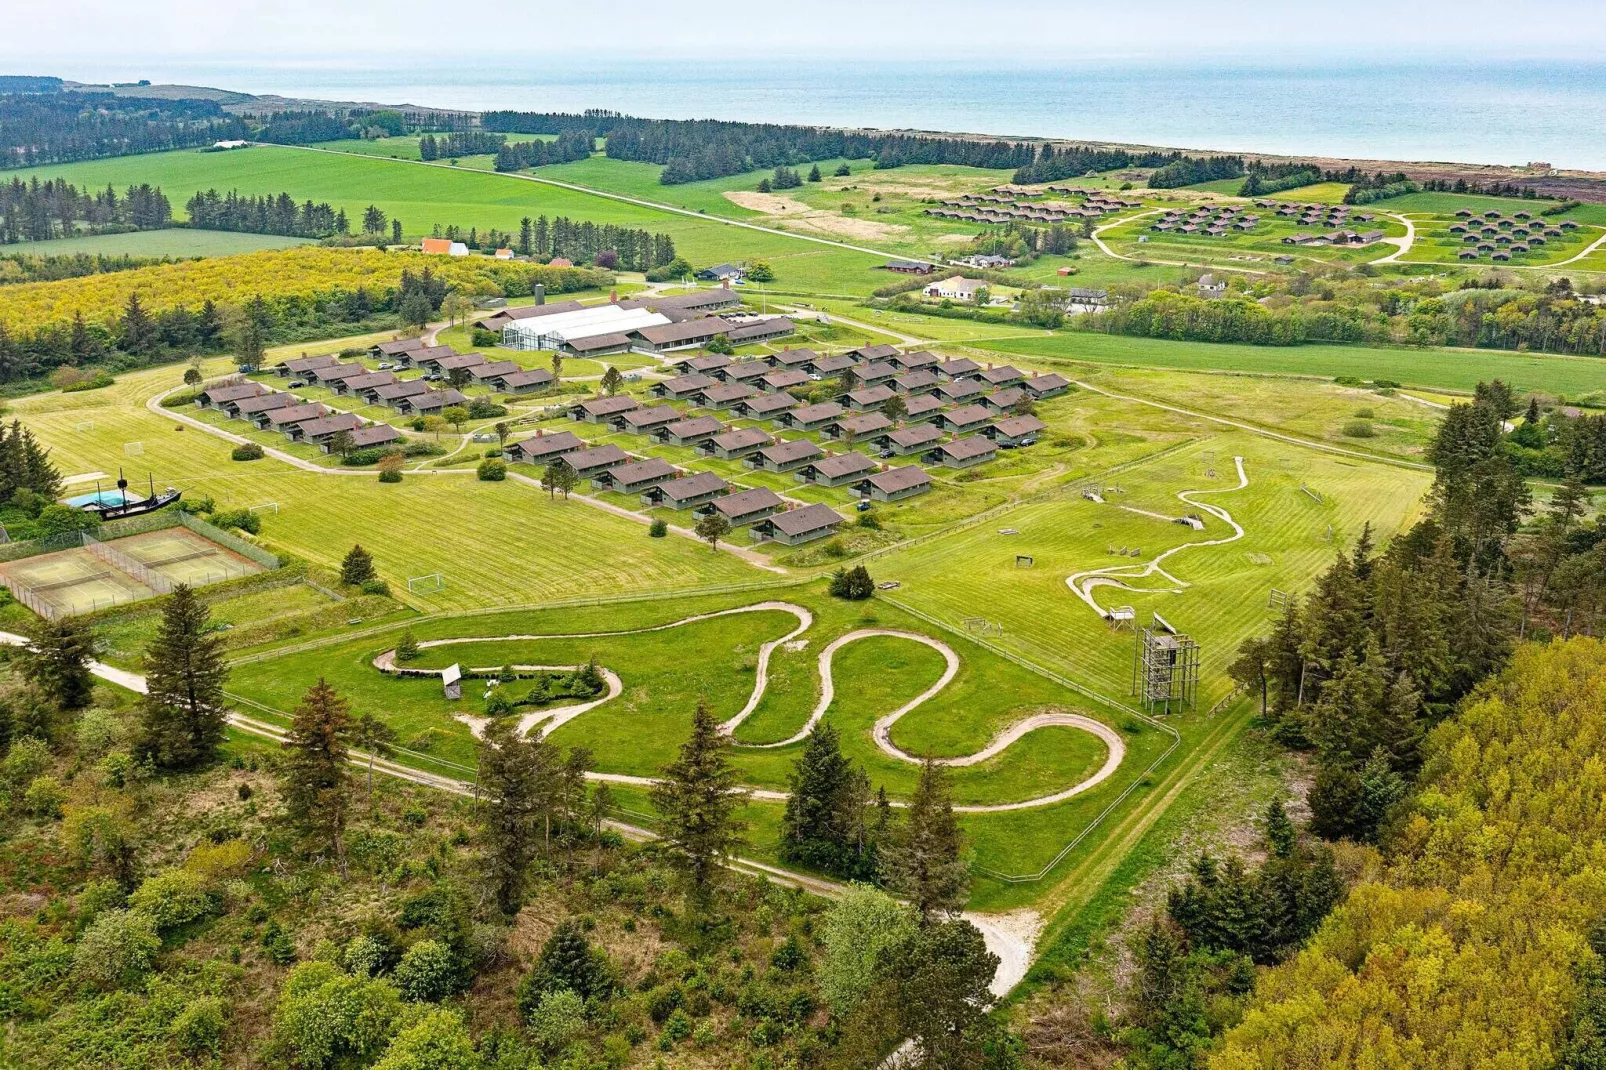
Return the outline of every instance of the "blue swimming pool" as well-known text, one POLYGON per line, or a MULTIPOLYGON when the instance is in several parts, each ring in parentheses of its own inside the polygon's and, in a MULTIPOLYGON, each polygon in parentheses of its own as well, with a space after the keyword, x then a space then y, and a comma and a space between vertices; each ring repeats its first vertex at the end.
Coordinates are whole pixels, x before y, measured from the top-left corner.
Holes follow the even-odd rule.
POLYGON ((142 500, 138 494, 126 494, 114 488, 74 496, 64 499, 64 503, 75 508, 83 508, 92 506, 113 507, 142 500))

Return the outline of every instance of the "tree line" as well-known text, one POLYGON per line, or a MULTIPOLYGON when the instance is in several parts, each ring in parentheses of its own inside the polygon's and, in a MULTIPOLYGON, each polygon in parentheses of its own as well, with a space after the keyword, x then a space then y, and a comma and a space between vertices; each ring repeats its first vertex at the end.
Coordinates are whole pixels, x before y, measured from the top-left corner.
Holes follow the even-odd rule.
POLYGON ((1182 156, 1160 167, 1152 173, 1148 181, 1148 187, 1159 189, 1176 188, 1206 182, 1241 177, 1245 170, 1242 156, 1190 157, 1182 156))
POLYGON ((121 197, 111 185, 101 192, 80 187, 61 179, 41 181, 36 177, 27 183, 18 178, 0 186, 0 243, 12 244, 24 241, 43 241, 76 235, 168 227, 172 221, 171 205, 161 189, 148 184, 130 185, 121 197))
POLYGON ((1251 197, 1302 187, 1322 181, 1322 170, 1312 164, 1291 163, 1269 165, 1257 160, 1250 162, 1245 180, 1238 190, 1238 196, 1251 197))
POLYGON ((0 286, 30 282, 55 281, 92 275, 130 270, 173 262, 170 257, 136 257, 126 254, 96 254, 80 253, 41 255, 18 253, 0 254, 0 286))
POLYGON ((527 168, 587 159, 593 150, 595 139, 585 131, 577 130, 562 133, 552 142, 537 140, 505 144, 496 150, 495 169, 500 172, 509 172, 527 168))
POLYGON ((1231 296, 1211 300, 1169 290, 1156 290, 1139 299, 1115 305, 1105 312, 1077 318, 1082 329, 1143 337, 1285 346, 1316 342, 1357 342, 1381 340, 1385 335, 1386 321, 1379 315, 1348 306, 1334 305, 1312 308, 1297 305, 1272 310, 1251 299, 1231 296))
POLYGON ((286 191, 275 195, 242 195, 235 189, 221 196, 214 188, 196 194, 184 205, 191 226, 204 229, 313 238, 349 233, 349 224, 344 209, 337 210, 327 202, 315 203, 309 199, 299 204, 286 191))
POLYGON ((34 94, 0 94, 0 167, 16 168, 212 145, 215 141, 249 137, 244 121, 228 114, 215 102, 191 99, 170 100, 120 96, 102 92, 66 91, 34 94))
POLYGON ((505 137, 500 134, 490 133, 480 130, 461 130, 444 134, 438 138, 432 134, 425 134, 419 141, 420 158, 428 162, 443 158, 451 159, 463 156, 492 154, 497 153, 505 146, 505 137))
POLYGON ((1131 167, 1160 167, 1180 159, 1182 154, 1175 152, 1152 152, 1135 154, 1127 150, 1080 145, 1058 146, 1046 142, 1037 148, 1031 159, 1016 170, 1012 180, 1020 185, 1080 178, 1091 172, 1115 170, 1131 167))
POLYGON ((675 244, 669 235, 583 220, 578 221, 562 216, 549 219, 543 214, 533 220, 526 216, 521 222, 516 248, 520 255, 544 258, 563 257, 576 264, 597 263, 602 266, 623 270, 644 272, 676 260, 675 244), (602 264, 599 259, 610 259, 608 253, 613 254, 614 264, 602 264))

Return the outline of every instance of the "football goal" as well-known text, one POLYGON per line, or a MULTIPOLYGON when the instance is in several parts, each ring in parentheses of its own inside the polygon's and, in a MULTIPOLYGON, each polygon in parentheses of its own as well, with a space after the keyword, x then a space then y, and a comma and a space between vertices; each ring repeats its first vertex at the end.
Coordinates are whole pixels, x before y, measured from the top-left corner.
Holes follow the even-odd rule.
POLYGON ((142 441, 133 441, 124 443, 124 449, 125 455, 132 456, 144 455, 144 446, 142 441))
POLYGON ((277 515, 279 511, 279 504, 275 501, 249 506, 249 512, 253 513, 262 512, 266 512, 277 515))
POLYGON ((92 419, 75 423, 75 431, 81 433, 92 431, 94 428, 94 423, 92 419))
POLYGON ((435 593, 444 589, 445 584, 443 575, 438 573, 409 578, 406 583, 410 593, 435 593))

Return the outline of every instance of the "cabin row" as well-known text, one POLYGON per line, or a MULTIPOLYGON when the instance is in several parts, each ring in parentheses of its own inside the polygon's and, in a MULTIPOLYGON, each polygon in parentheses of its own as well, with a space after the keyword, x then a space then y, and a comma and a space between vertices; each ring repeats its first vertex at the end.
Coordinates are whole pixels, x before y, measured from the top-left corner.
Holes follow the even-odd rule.
POLYGON ((247 421, 257 429, 283 433, 289 441, 315 444, 325 453, 331 453, 338 436, 345 435, 345 443, 351 450, 399 444, 404 437, 397 429, 387 424, 370 423, 353 414, 333 411, 320 404, 306 402, 287 392, 274 390, 258 382, 233 382, 207 387, 198 393, 196 400, 199 407, 221 412, 230 418, 247 421))

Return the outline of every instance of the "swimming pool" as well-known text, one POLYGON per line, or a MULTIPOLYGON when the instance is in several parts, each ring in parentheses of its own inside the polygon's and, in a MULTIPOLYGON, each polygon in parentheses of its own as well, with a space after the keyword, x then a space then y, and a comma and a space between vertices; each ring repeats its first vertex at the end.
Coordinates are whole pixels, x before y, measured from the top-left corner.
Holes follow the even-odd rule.
POLYGON ((126 503, 130 504, 143 500, 140 495, 122 492, 114 488, 74 496, 63 500, 63 504, 76 508, 97 507, 105 508, 121 506, 126 503))

